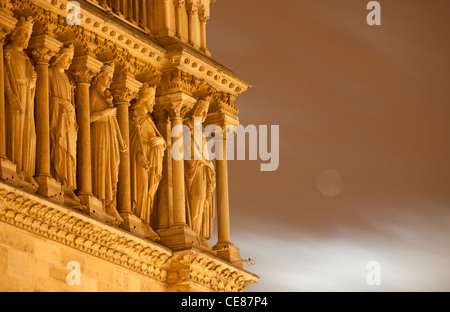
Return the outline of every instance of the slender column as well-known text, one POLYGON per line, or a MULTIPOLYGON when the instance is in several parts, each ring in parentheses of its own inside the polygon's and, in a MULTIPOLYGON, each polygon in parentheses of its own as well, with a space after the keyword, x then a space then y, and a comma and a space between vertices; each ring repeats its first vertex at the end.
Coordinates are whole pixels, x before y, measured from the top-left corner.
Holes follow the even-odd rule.
POLYGON ((171 26, 170 7, 170 0, 162 0, 163 20, 163 27, 161 32, 160 33, 161 37, 166 36, 171 36, 173 35, 173 31, 171 26))
MULTIPOLYGON (((178 160, 172 153, 171 165, 172 163, 172 182, 173 214, 168 217, 173 219, 173 224, 171 224, 169 229, 158 228, 162 244, 174 249, 185 248, 191 246, 197 242, 197 237, 194 231, 187 225, 186 214, 185 178, 184 169, 184 157, 178 160)), ((195 104, 196 100, 192 97, 182 92, 177 92, 164 95, 158 98, 157 105, 163 107, 167 112, 170 118, 170 123, 173 131, 175 127, 183 125, 183 119, 186 113, 192 109, 195 104)), ((183 134, 182 132, 177 136, 171 138, 171 144, 172 148, 176 145, 182 156, 183 152, 183 134)))
POLYGON ((189 43, 195 47, 197 48, 198 47, 197 40, 197 29, 198 13, 198 9, 193 1, 192 3, 188 3, 187 7, 188 17, 189 22, 188 23, 189 39, 189 43))
POLYGON ((200 50, 206 53, 207 52, 206 41, 206 24, 209 17, 204 15, 201 15, 200 18, 200 50))
MULTIPOLYGON (((221 113, 211 113, 205 121, 205 125, 214 125, 219 126, 222 130, 220 136, 215 137, 216 151, 216 184, 217 206, 218 243, 212 248, 217 252, 217 256, 240 267, 243 267, 242 259, 238 248, 230 241, 230 211, 229 200, 228 177, 227 146, 227 140, 230 135, 234 135, 235 127, 239 124, 237 116, 233 118, 221 113)), ((219 103, 218 106, 227 106, 228 103, 219 103)))
POLYGON ((185 0, 175 0, 176 19, 176 37, 179 37, 177 38, 182 39, 182 10, 184 3, 185 5, 185 0))
POLYGON ((0 29, 0 87, 0 159, 7 159, 6 148, 6 130, 5 107, 4 74, 4 69, 3 48, 4 44, 7 33, 2 29, 0 29))
POLYGON ((39 35, 31 38, 28 47, 31 52, 32 57, 35 63, 35 68, 37 75, 35 102, 36 136, 37 141, 36 146, 36 173, 35 180, 39 185, 38 194, 49 197, 52 197, 56 195, 61 196, 61 184, 51 177, 50 168, 50 130, 49 99, 49 90, 48 69, 50 60, 59 50, 63 44, 57 40, 47 35, 39 35))
POLYGON ((79 127, 77 145, 77 170, 78 196, 87 208, 93 208, 91 214, 96 207, 98 213, 102 209, 102 203, 92 195, 92 179, 91 156, 90 113, 90 100, 89 91, 91 80, 100 70, 103 65, 103 63, 90 56, 79 56, 74 58, 69 72, 76 84, 75 94, 75 98, 77 113, 77 122, 79 127))
POLYGON ((216 177, 217 199, 218 243, 230 243, 230 228, 229 205, 228 178, 227 158, 226 154, 227 150, 227 133, 226 128, 223 133, 222 137, 216 139, 217 145, 223 148, 216 151, 216 155, 220 155, 223 156, 216 159, 216 177))
MULTIPOLYGON (((112 83, 110 89, 114 97, 114 103, 117 108, 117 118, 122 137, 129 149, 129 109, 131 100, 137 97, 142 84, 138 81, 128 76, 120 76, 122 77, 115 78, 112 83)), ((120 153, 120 159, 119 176, 117 198, 117 204, 119 213, 132 213, 131 206, 131 183, 130 154, 128 149, 127 151, 120 153)))
MULTIPOLYGON (((185 193, 184 170, 184 159, 178 160, 172 159, 173 179, 173 197, 174 205, 173 220, 175 226, 180 225, 186 225, 185 193)), ((179 114, 170 116, 172 128, 178 127, 183 125, 183 119, 179 114)), ((181 133, 176 137, 172 137, 172 146, 178 141, 183 139, 183 133, 181 133)), ((180 144, 180 153, 183 153, 183 144, 180 144)))
POLYGON ((148 4, 148 0, 142 0, 138 2, 140 3, 139 11, 140 17, 140 22, 139 20, 140 25, 146 28, 148 27, 147 10, 148 4))
MULTIPOLYGON (((186 225, 186 208, 185 187, 184 164, 184 157, 179 160, 175 159, 172 154, 173 199, 173 218, 174 226, 186 225)), ((185 115, 195 104, 195 99, 179 91, 178 93, 170 94, 170 104, 167 108, 169 114, 172 130, 176 127, 183 127, 183 119, 185 115)), ((179 151, 182 155, 184 152, 183 141, 179 142, 178 141, 183 139, 183 132, 180 132, 178 136, 171 136, 171 146, 175 145, 179 146, 179 151)))
POLYGON ((120 0, 121 2, 121 12, 125 18, 128 18, 128 1, 132 1, 130 0, 120 0))

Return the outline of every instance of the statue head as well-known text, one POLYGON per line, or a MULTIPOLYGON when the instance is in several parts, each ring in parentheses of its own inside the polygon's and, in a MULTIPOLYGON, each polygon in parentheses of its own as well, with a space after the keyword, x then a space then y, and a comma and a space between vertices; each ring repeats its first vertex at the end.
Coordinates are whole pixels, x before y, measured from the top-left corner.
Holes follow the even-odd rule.
POLYGON ((144 83, 139 92, 139 96, 136 102, 133 104, 132 109, 137 109, 142 108, 146 110, 148 112, 152 113, 155 103, 155 99, 156 87, 154 86, 150 86, 146 83, 144 83))
POLYGON ((97 75, 94 79, 92 84, 95 85, 99 86, 101 89, 105 89, 109 88, 112 82, 113 77, 115 68, 114 63, 105 63, 98 74, 97 75))
POLYGON ((19 20, 16 25, 16 26, 11 35, 11 43, 14 48, 21 50, 26 49, 28 45, 33 29, 34 22, 33 17, 29 16, 28 18, 22 17, 21 16, 19 20))
POLYGON ((59 67, 65 70, 69 69, 70 66, 72 62, 74 54, 74 48, 73 44, 70 44, 69 46, 61 48, 58 54, 54 58, 51 63, 51 65, 58 67, 59 67))

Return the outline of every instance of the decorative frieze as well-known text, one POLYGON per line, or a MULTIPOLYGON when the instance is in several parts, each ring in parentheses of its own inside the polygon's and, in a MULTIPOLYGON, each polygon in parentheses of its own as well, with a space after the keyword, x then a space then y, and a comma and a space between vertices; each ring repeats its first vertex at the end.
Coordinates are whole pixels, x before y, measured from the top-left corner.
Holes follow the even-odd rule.
POLYGON ((255 283, 258 277, 203 252, 192 248, 184 251, 174 252, 158 244, 138 237, 90 218, 82 214, 37 197, 0 182, 0 222, 4 222, 26 230, 43 238, 49 239, 71 247, 77 250, 108 261, 114 264, 134 271, 163 283, 167 284, 168 290, 173 286, 181 283, 192 282, 203 286, 213 291, 227 291, 238 292, 242 291, 251 283, 255 283))

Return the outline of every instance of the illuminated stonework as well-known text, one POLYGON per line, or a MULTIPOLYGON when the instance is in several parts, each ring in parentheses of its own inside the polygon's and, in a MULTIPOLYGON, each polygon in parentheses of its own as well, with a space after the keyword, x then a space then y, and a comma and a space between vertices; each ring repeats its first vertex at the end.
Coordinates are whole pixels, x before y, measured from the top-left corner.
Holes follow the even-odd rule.
MULTIPOLYGON (((0 72, 4 73, 0 82, 0 248, 0 290, 108 291, 113 290, 156 291, 242 291, 259 277, 244 270, 239 251, 230 241, 227 159, 212 162, 204 158, 197 160, 178 160, 172 156, 171 146, 182 143, 182 136, 172 137, 172 128, 182 125, 192 127, 195 116, 203 119, 204 125, 217 124, 226 134, 227 126, 239 125, 236 97, 250 87, 248 83, 212 59, 206 47, 206 22, 209 18, 211 0, 192 0, 90 1, 40 0, 35 1, 1 0, 0 5, 0 72), (82 282, 73 287, 66 280, 67 266, 72 260, 80 263, 82 282), (217 215, 218 241, 213 248, 209 244, 214 216, 217 215), (113 280, 104 273, 118 274, 113 280)), ((226 147, 226 135, 222 143, 226 147)))

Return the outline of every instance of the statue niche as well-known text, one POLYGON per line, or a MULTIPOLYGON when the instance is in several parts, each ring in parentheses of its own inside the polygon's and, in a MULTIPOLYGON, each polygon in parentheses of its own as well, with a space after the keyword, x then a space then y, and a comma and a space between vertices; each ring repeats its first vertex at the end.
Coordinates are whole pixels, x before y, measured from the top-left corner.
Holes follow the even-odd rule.
POLYGON ((34 181, 36 154, 36 137, 34 115, 34 108, 35 86, 37 75, 29 58, 24 51, 27 47, 31 36, 34 22, 32 17, 25 18, 21 17, 12 33, 10 37, 10 43, 5 47, 4 52, 5 76, 4 80, 5 86, 5 104, 6 118, 7 140, 7 156, 9 160, 16 164, 19 177, 23 180, 36 186, 38 184, 34 181))
POLYGON ((155 103, 155 87, 150 87, 145 83, 140 91, 139 97, 131 107, 130 122, 130 137, 131 187, 132 209, 135 215, 148 224, 153 225, 151 221, 152 220, 155 195, 162 177, 163 162, 164 152, 166 148, 166 143, 159 131, 157 129, 150 115, 153 111, 155 103))
POLYGON ((187 210, 187 219, 191 228, 202 238, 207 240, 211 238, 214 218, 214 201, 215 179, 215 173, 213 164, 205 154, 207 152, 206 145, 206 139, 202 132, 202 136, 194 135, 194 128, 201 128, 200 120, 202 124, 205 121, 209 107, 209 100, 199 100, 196 105, 190 119, 185 123, 191 129, 191 159, 185 161, 186 204, 187 210), (194 154, 201 155, 201 157, 194 157, 194 154), (199 158, 197 161, 195 158, 199 158))
POLYGON ((92 185, 93 195, 102 201, 104 210, 110 215, 114 216, 119 224, 124 221, 117 211, 117 201, 116 199, 120 160, 120 152, 125 152, 127 148, 126 144, 121 134, 117 120, 117 110, 112 103, 113 99, 108 89, 112 81, 114 70, 114 64, 105 64, 101 69, 99 73, 93 80, 90 89, 91 152, 92 166, 92 185))
POLYGON ((74 101, 73 88, 65 71, 68 69, 72 62, 74 51, 74 45, 67 47, 63 47, 52 61, 49 70, 50 121, 51 173, 54 178, 63 185, 65 197, 76 203, 81 202, 74 192, 77 184, 76 179, 76 164, 77 138, 78 126, 76 120, 74 101))

